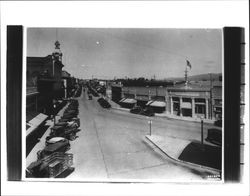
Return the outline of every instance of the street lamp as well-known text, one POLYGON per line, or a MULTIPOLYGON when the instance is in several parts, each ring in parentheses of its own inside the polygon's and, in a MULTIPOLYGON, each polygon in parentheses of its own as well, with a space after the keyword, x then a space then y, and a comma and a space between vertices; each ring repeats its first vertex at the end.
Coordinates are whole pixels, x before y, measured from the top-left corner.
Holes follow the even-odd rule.
POLYGON ((202 151, 204 151, 204 140, 203 136, 204 134, 204 126, 203 117, 200 117, 201 121, 201 139, 202 151))
POLYGON ((149 126, 149 132, 150 130, 149 134, 151 137, 151 129, 152 121, 149 117, 148 120, 149 118, 148 122, 149 126))
POLYGON ((55 127, 56 121, 56 103, 54 102, 56 102, 53 98, 53 115, 54 125, 55 127))

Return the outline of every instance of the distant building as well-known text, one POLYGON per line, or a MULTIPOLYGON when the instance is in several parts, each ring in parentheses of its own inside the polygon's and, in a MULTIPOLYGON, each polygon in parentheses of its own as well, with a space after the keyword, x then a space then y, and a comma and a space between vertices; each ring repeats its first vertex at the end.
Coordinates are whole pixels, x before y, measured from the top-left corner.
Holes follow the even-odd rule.
POLYGON ((62 78, 63 84, 64 94, 64 98, 68 98, 72 96, 72 92, 73 86, 72 81, 71 74, 64 70, 62 70, 62 78))
POLYGON ((122 98, 122 86, 121 84, 117 84, 115 83, 111 85, 111 100, 117 103, 119 103, 119 102, 122 98))

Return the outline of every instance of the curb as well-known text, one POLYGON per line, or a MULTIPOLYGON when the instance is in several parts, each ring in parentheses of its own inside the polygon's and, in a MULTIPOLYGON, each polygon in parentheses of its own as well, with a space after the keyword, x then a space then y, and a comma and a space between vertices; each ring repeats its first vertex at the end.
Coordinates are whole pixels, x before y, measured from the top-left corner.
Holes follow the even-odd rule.
POLYGON ((203 170, 203 171, 212 173, 217 175, 221 173, 221 171, 217 169, 205 166, 200 165, 193 163, 180 160, 169 155, 164 151, 161 148, 148 138, 147 134, 146 136, 145 136, 148 141, 149 141, 155 146, 170 159, 175 162, 183 166, 191 167, 192 169, 196 169, 203 170))
MULTIPOLYGON (((200 123, 201 121, 201 119, 197 118, 187 118, 189 117, 180 118, 180 117, 168 114, 164 115, 164 116, 160 114, 161 115, 157 114, 155 115, 158 117, 162 117, 171 119, 180 120, 192 122, 196 122, 200 123)), ((203 122, 209 124, 214 124, 214 120, 207 119, 203 119, 203 122)))

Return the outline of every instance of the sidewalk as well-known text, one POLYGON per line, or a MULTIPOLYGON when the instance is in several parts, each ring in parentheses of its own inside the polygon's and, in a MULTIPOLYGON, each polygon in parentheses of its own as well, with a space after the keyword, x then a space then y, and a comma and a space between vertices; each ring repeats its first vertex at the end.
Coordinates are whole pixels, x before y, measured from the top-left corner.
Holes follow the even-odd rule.
MULTIPOLYGON (((188 121, 195 122, 201 122, 201 120, 202 119, 198 118, 184 117, 178 116, 171 114, 169 114, 165 112, 160 114, 156 113, 155 116, 170 118, 173 119, 188 121)), ((203 122, 206 123, 213 124, 214 122, 214 120, 208 119, 203 119, 203 122)))
MULTIPOLYGON (((178 116, 166 113, 166 112, 162 113, 155 113, 155 116, 158 117, 163 118, 167 118, 179 120, 193 122, 199 122, 200 124, 201 120, 200 118, 183 117, 178 116)), ((109 99, 108 100, 112 108, 115 109, 124 111, 128 111, 129 113, 130 109, 127 108, 123 108, 118 104, 109 99)), ((207 119, 203 119, 203 122, 206 123, 210 124, 214 124, 214 120, 207 119)))
POLYGON ((195 169, 204 172, 212 173, 213 174, 219 176, 220 172, 220 170, 213 168, 197 164, 181 160, 179 158, 183 151, 191 142, 191 141, 180 139, 179 139, 172 137, 164 137, 156 135, 146 135, 146 139, 147 139, 163 152, 169 159, 176 163, 180 164, 180 165, 189 167, 191 169, 195 169))

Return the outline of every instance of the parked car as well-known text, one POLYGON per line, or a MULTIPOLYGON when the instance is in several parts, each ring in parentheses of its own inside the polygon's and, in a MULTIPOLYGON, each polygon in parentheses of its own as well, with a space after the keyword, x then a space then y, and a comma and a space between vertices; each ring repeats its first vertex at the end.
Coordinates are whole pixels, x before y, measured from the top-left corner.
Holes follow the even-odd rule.
POLYGON ((143 110, 140 106, 135 106, 134 108, 130 109, 130 113, 139 114, 140 114, 144 111, 143 110))
POLYGON ((53 138, 47 137, 46 140, 46 145, 54 144, 60 142, 67 142, 69 141, 65 138, 61 137, 51 137, 53 138))
POLYGON ((208 129, 208 131, 207 138, 205 140, 212 143, 217 145, 220 146, 222 145, 222 130, 214 128, 210 128, 212 129, 208 129))
POLYGON ((112 106, 108 103, 109 102, 104 99, 104 98, 100 98, 96 101, 98 101, 100 105, 104 108, 109 108, 112 106))
POLYGON ((27 168, 26 171, 26 177, 38 177, 45 178, 43 177, 49 178, 53 178, 58 176, 66 170, 68 170, 73 164, 73 154, 69 153, 58 152, 54 152, 54 153, 50 155, 31 163, 27 168))
POLYGON ((51 132, 49 136, 48 135, 48 139, 50 136, 50 138, 55 137, 63 137, 67 139, 71 140, 71 141, 76 139, 76 133, 80 131, 80 129, 78 129, 75 127, 66 127, 58 126, 54 126, 51 128, 51 132))
POLYGON ((89 95, 88 98, 90 100, 92 100, 92 95, 89 95))
POLYGON ((140 114, 147 116, 154 116, 155 114, 152 108, 148 107, 144 109, 140 114))
POLYGON ((37 153, 37 158, 38 160, 50 155, 55 152, 65 152, 69 150, 70 148, 70 144, 68 140, 64 140, 64 141, 57 142, 52 144, 47 145, 43 150, 39 150, 37 153))

